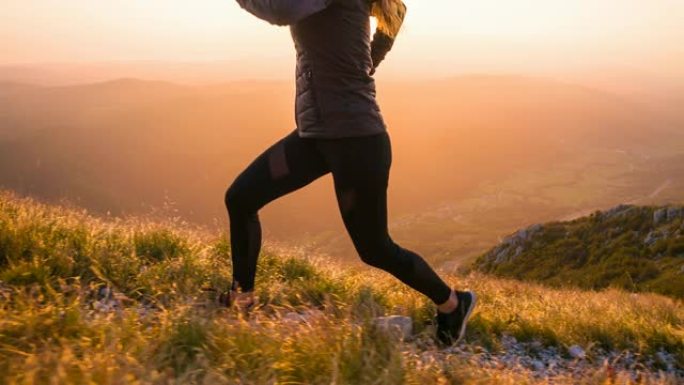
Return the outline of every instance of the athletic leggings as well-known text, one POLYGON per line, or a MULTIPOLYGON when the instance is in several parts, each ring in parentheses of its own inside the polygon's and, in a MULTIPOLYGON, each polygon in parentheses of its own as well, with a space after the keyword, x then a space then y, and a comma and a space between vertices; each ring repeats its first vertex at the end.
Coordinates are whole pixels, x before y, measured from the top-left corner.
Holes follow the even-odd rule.
POLYGON ((385 270, 409 286, 430 298, 435 304, 446 303, 452 290, 434 271, 421 256, 396 244, 388 234, 387 219, 387 191, 389 172, 392 159, 390 139, 388 132, 367 136, 330 139, 314 138, 300 138, 296 129, 263 152, 238 176, 226 192, 225 201, 229 213, 233 271, 232 289, 245 292, 253 290, 258 256, 261 248, 261 227, 257 211, 269 202, 307 185, 328 172, 332 173, 338 205, 345 226, 362 261, 372 266, 385 270))

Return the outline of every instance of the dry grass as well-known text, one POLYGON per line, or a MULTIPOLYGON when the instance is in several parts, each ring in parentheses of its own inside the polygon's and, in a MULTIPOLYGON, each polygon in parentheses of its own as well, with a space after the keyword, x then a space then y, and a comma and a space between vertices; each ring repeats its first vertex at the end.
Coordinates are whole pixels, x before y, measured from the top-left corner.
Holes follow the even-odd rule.
POLYGON ((98 220, 78 211, 42 205, 2 193, 0 205, 0 383, 155 384, 180 383, 215 384, 327 383, 342 384, 491 384, 584 383, 588 384, 633 383, 676 384, 675 372, 643 371, 638 378, 599 364, 600 349, 632 352, 646 358, 661 350, 674 356, 678 370, 684 369, 684 307, 681 302, 657 295, 627 293, 615 290, 600 292, 561 290, 478 275, 446 277, 452 283, 478 291, 480 303, 469 327, 467 346, 494 352, 501 350, 503 336, 514 336, 520 341, 539 341, 545 346, 582 346, 597 364, 580 373, 541 378, 529 369, 507 365, 494 359, 485 364, 466 356, 437 350, 431 340, 434 305, 382 271, 367 268, 360 270, 345 269, 321 258, 302 258, 281 250, 266 250, 260 258, 256 288, 261 305, 248 319, 206 302, 202 287, 226 288, 230 277, 230 250, 226 239, 202 233, 176 220, 163 224, 134 220, 98 220), (405 314, 414 318, 415 339, 401 342, 370 324, 371 317, 386 314, 405 314), (306 322, 285 321, 281 316, 289 311, 318 309, 306 322), (103 298, 103 286, 114 290, 114 298, 103 298))

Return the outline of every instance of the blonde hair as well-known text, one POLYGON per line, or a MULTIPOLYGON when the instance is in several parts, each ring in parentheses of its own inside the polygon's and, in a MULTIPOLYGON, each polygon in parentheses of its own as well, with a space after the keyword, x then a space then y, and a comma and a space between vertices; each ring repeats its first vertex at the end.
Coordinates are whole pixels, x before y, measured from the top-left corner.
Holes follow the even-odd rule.
POLYGON ((406 11, 406 7, 402 0, 373 0, 371 7, 371 15, 377 19, 378 23, 377 28, 392 38, 396 37, 403 21, 406 11))

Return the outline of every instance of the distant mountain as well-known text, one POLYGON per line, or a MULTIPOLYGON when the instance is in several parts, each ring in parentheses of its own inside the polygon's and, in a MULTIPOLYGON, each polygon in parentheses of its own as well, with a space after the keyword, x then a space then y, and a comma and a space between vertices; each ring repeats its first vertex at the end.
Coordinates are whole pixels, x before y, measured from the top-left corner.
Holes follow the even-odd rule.
MULTIPOLYGON (((431 260, 478 254, 501 234, 530 221, 545 220, 637 196, 671 178, 674 182, 666 192, 676 189, 683 171, 670 172, 673 162, 653 162, 684 152, 684 135, 670 119, 642 103, 586 87, 543 78, 477 75, 426 81, 378 83, 378 99, 392 139, 393 161, 388 200, 391 225, 401 225, 396 240, 421 249, 431 260), (428 224, 405 218, 432 213, 444 207, 459 208, 447 218, 462 218, 456 227, 441 222, 428 224), (507 215, 482 215, 492 208, 507 215), (473 205, 463 204, 485 196, 490 198, 473 205), (607 199, 605 194, 615 194, 611 186, 619 186, 622 190, 607 199), (513 196, 500 186, 516 189, 513 196), (643 183, 644 176, 658 180, 643 183), (468 240, 453 236, 467 233, 468 240), (539 206, 541 192, 545 200, 539 206)), ((174 207, 171 213, 201 224, 226 226, 223 192, 240 171, 271 144, 294 129, 293 108, 294 84, 289 81, 245 81, 199 86, 126 78, 103 82, 68 86, 25 86, 15 83, 0 84, 0 186, 53 203, 65 199, 98 213, 141 215, 155 208, 174 207)), ((302 245, 313 243, 336 255, 356 256, 338 213, 329 175, 321 180, 264 208, 262 216, 266 239, 292 242, 302 245)))
POLYGON ((6 81, 54 86, 101 82, 116 78, 127 77, 162 80, 175 82, 195 84, 205 84, 243 79, 273 78, 275 74, 280 74, 279 78, 286 78, 292 69, 292 55, 271 57, 267 60, 234 59, 230 60, 174 62, 149 60, 114 61, 73 63, 40 63, 0 64, 0 82, 6 81))
POLYGON ((608 210, 595 212, 590 215, 570 221, 536 224, 509 235, 501 243, 478 258, 474 265, 476 269, 499 276, 542 282, 556 286, 570 285, 593 289, 616 287, 636 291, 650 291, 684 299, 684 206, 644 206, 620 205, 608 210))

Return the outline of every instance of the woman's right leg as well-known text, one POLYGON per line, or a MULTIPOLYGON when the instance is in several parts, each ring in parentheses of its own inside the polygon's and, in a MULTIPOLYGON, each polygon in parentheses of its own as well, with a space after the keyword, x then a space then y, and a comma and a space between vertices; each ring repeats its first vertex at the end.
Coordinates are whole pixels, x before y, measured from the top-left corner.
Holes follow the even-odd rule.
POLYGON ((325 162, 316 150, 312 140, 299 137, 295 130, 271 146, 252 161, 248 167, 238 175, 225 194, 225 203, 228 211, 230 223, 231 252, 233 268, 232 290, 246 292, 253 290, 258 256, 261 248, 261 229, 258 211, 269 202, 288 193, 303 187, 329 172, 325 162))
POLYGON ((319 145, 329 164, 333 175, 334 185, 340 211, 345 226, 361 259, 367 264, 385 270, 409 286, 427 296, 438 306, 447 302, 455 295, 452 289, 431 267, 420 255, 395 243, 388 233, 387 214, 387 189, 392 157, 390 135, 386 132, 378 135, 321 141, 319 145))

